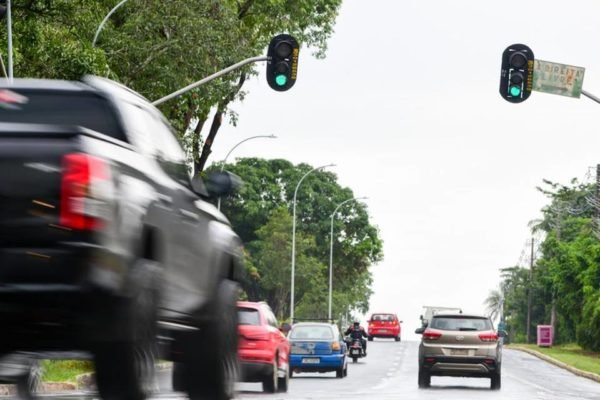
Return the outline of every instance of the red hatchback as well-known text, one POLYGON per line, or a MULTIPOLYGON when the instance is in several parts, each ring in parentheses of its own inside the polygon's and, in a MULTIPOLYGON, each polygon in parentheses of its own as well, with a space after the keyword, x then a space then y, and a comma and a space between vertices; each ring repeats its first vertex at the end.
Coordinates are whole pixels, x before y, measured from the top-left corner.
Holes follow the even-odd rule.
POLYGON ((401 341, 401 323, 395 314, 381 313, 376 313, 371 315, 371 317, 368 322, 368 340, 372 341, 374 337, 381 338, 392 338, 396 341, 401 341))
POLYGON ((289 361, 290 346, 286 337, 278 328, 277 320, 269 306, 262 302, 245 302, 239 301, 237 305, 239 324, 238 328, 239 334, 239 342, 238 353, 241 369, 241 380, 247 382, 262 382, 263 391, 271 393, 278 392, 287 392, 289 379, 289 361))

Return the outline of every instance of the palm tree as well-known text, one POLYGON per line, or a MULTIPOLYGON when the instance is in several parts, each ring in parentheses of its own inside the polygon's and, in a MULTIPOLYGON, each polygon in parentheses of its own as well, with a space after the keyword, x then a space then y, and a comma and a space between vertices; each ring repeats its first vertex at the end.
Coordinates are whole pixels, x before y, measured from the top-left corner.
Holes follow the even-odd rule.
POLYGON ((501 289, 494 289, 489 292, 487 297, 484 302, 488 315, 492 321, 496 319, 501 314, 500 312, 503 304, 504 298, 501 289))

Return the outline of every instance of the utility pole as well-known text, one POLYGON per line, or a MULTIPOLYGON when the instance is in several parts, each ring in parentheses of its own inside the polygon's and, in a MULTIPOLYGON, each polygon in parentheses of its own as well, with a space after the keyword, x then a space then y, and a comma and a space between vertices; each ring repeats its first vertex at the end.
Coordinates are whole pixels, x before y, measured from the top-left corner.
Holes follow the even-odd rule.
POLYGON ((530 333, 531 329, 531 323, 532 303, 533 281, 534 257, 534 245, 535 241, 533 237, 531 239, 530 266, 529 276, 528 295, 527 313, 526 334, 526 342, 531 343, 530 339, 531 339, 530 333))

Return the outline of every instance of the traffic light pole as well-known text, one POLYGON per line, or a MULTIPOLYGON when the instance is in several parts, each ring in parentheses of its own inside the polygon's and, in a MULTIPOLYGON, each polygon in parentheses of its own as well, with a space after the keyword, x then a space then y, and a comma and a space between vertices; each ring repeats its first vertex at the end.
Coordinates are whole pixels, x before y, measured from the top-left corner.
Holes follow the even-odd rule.
POLYGON ((581 94, 598 103, 600 103, 600 98, 597 97, 590 93, 585 91, 586 90, 581 90, 581 94))
POLYGON ((268 60, 268 56, 258 56, 254 57, 248 58, 231 66, 226 68, 211 75, 187 86, 151 103, 154 105, 159 105, 167 101, 177 97, 187 92, 213 80, 222 76, 230 72, 240 68, 246 65, 254 63, 268 60))

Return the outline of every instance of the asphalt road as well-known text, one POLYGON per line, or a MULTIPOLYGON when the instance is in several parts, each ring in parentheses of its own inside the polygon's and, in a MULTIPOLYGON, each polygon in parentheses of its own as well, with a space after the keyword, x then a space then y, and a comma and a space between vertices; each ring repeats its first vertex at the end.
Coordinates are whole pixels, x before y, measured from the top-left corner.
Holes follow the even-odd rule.
MULTIPOLYGON (((501 391, 490 391, 489 386, 489 379, 480 379, 433 377, 431 389, 417 389, 417 342, 398 342, 378 340, 369 343, 369 356, 355 364, 349 364, 348 378, 336 379, 335 373, 317 374, 297 374, 290 382, 289 393, 268 395, 261 392, 261 385, 254 383, 241 383, 238 387, 239 391, 238 398, 246 400, 255 399, 269 400, 274 399, 301 400, 366 399, 389 400, 393 399, 412 400, 430 399, 435 400, 594 400, 600 399, 600 384, 585 378, 580 377, 528 354, 513 350, 504 349, 502 387, 501 391)), ((168 389, 170 382, 169 370, 160 372, 159 381, 162 391, 154 397, 160 399, 179 399, 186 398, 181 394, 171 393, 168 389)), ((54 399, 91 399, 96 397, 92 394, 73 393, 66 395, 50 396, 54 399)))

